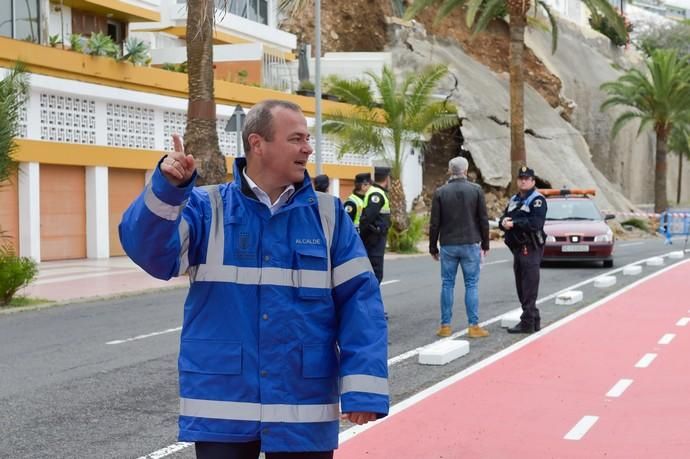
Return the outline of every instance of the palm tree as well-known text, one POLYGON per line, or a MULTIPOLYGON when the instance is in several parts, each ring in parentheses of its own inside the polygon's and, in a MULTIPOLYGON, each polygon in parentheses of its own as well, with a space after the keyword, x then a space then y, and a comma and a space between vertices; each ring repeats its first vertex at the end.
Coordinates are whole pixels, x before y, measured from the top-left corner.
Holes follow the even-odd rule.
POLYGON ((15 170, 18 164, 11 158, 17 147, 15 142, 21 110, 26 98, 28 91, 28 80, 25 70, 25 66, 18 62, 13 69, 0 81, 0 184, 4 183, 12 177, 15 170))
POLYGON ((221 183, 226 181, 227 173, 225 159, 220 150, 216 128, 216 109, 214 95, 213 51, 213 30, 215 14, 215 0, 187 0, 187 29, 186 36, 189 94, 187 122, 184 139, 186 153, 194 155, 197 162, 198 185, 221 183))
MULTIPOLYGON (((460 8, 466 8, 466 23, 476 33, 485 30, 488 24, 502 12, 507 11, 509 19, 510 47, 509 78, 510 82, 510 114, 511 146, 510 157, 512 178, 511 187, 515 188, 517 169, 526 162, 524 114, 524 66, 523 57, 525 46, 525 27, 534 20, 528 14, 533 5, 531 0, 416 0, 406 11, 405 18, 410 19, 431 5, 440 5, 435 22, 439 22, 454 10, 460 8)), ((610 20, 619 34, 627 36, 623 19, 606 0, 582 0, 591 11, 610 20)), ((545 12, 551 24, 552 40, 552 52, 555 52, 557 44, 557 23, 548 6, 543 0, 536 0, 535 5, 545 12)))
POLYGON ((680 204, 682 187, 683 167, 683 160, 686 159, 690 160, 690 124, 683 123, 676 126, 672 130, 669 142, 669 149, 678 155, 678 174, 677 191, 676 204, 680 204))
MULTIPOLYGON (((25 66, 21 63, 17 63, 13 69, 0 81, 0 187, 13 177, 18 165, 13 159, 13 155, 17 147, 15 140, 18 133, 18 124, 22 107, 28 93, 28 80, 25 70, 25 66)), ((0 228, 0 254, 6 253, 11 249, 5 239, 5 234, 0 228)))
POLYGON ((369 72, 365 73, 374 83, 373 89, 367 81, 359 80, 349 81, 336 78, 329 82, 329 93, 338 96, 340 100, 355 106, 351 112, 329 114, 323 125, 324 132, 335 135, 341 142, 340 153, 375 154, 391 165, 391 186, 390 193, 392 226, 400 233, 408 228, 409 220, 406 210, 406 202, 401 180, 404 163, 408 153, 403 149, 407 143, 418 144, 422 137, 435 130, 446 129, 457 125, 459 121, 455 107, 444 101, 434 101, 432 94, 438 83, 449 72, 445 66, 432 66, 421 72, 406 75, 400 83, 390 67, 385 66, 380 75, 369 72))
POLYGON ((638 135, 651 125, 656 133, 656 147, 654 191, 655 212, 663 212, 667 206, 666 177, 668 140, 674 126, 686 124, 690 116, 690 65, 685 59, 679 58, 675 50, 657 50, 646 62, 647 74, 637 69, 629 70, 616 81, 604 83, 600 88, 609 95, 601 107, 602 111, 614 106, 624 106, 628 109, 616 119, 612 128, 612 137, 616 136, 624 125, 635 119, 640 119, 638 135))

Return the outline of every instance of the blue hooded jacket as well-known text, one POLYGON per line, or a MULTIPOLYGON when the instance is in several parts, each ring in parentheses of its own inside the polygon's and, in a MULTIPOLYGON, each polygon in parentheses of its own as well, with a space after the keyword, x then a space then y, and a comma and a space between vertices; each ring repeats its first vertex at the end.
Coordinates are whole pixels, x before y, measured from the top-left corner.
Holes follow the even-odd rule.
POLYGON ((389 411, 387 372, 387 330, 379 287, 358 234, 337 198, 314 192, 307 174, 287 203, 272 216, 268 207, 258 201, 241 177, 247 160, 240 158, 235 161, 234 182, 211 187, 194 188, 194 179, 185 187, 173 187, 157 168, 142 194, 127 209, 120 225, 120 239, 127 254, 150 275, 165 280, 188 273, 191 285, 185 303, 178 364, 180 395, 179 440, 184 441, 244 442, 260 440, 265 452, 327 451, 337 448, 339 421, 339 400, 343 412, 372 412, 383 418, 389 411))

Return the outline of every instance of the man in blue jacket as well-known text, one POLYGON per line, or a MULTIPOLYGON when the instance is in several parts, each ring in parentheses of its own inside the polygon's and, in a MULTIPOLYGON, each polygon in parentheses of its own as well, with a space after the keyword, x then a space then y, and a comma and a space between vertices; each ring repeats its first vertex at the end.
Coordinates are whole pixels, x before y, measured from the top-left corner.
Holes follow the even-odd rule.
POLYGON ((194 157, 184 154, 180 137, 174 136, 175 151, 161 159, 147 187, 124 214, 119 235, 127 254, 150 274, 162 280, 188 273, 191 286, 185 303, 178 364, 180 393, 179 440, 194 442, 198 458, 256 459, 262 449, 269 459, 296 458, 315 459, 332 458, 338 439, 340 404, 343 418, 360 425, 387 415, 389 406, 387 375, 387 332, 379 287, 359 237, 337 198, 313 191, 306 167, 311 150, 306 120, 298 106, 289 102, 272 100, 259 103, 247 114, 242 138, 247 157, 235 159, 233 183, 195 189, 196 170, 194 157))

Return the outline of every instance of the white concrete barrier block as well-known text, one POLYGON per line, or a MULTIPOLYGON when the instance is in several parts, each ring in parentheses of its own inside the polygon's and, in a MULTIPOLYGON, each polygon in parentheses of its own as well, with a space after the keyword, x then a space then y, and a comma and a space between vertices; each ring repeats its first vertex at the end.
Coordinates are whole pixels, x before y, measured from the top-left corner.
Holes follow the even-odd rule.
POLYGON ((646 263, 649 266, 660 266, 664 264, 663 258, 661 257, 653 257, 649 259, 648 259, 646 263))
POLYGON ((669 254, 669 258, 672 259, 680 259, 684 258, 684 251, 675 251, 670 253, 669 254))
POLYGON ((631 265, 633 266, 628 266, 624 267, 623 272, 624 275, 637 275, 641 273, 642 271, 642 266, 638 265, 631 265))
POLYGON ((614 276, 601 276, 594 280, 594 286, 598 288, 604 288, 612 286, 616 284, 616 277, 614 276))
POLYGON ((443 340, 430 345, 421 350, 419 354, 419 363, 427 365, 444 365, 452 361, 469 353, 470 346, 468 341, 462 340, 443 340))
POLYGON ((556 304, 561 305, 571 305, 582 301, 583 297, 583 292, 576 290, 570 290, 572 291, 567 291, 557 296, 556 300, 556 304))
POLYGON ((501 317, 501 327, 505 328, 509 328, 515 326, 520 322, 520 319, 522 312, 521 308, 516 310, 512 311, 505 314, 501 317))

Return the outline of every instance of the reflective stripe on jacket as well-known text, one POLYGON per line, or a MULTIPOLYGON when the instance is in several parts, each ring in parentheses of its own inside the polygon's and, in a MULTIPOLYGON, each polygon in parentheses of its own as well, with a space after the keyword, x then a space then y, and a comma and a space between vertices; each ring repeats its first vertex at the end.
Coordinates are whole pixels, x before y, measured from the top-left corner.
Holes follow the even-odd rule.
POLYGON ((339 401, 343 412, 364 411, 386 416, 389 405, 387 374, 386 326, 380 293, 365 252, 353 225, 340 223, 349 218, 335 197, 313 192, 308 176, 282 208, 272 215, 266 206, 242 192, 241 172, 246 160, 236 159, 233 182, 213 187, 173 187, 157 169, 142 195, 127 210, 120 225, 120 237, 127 254, 151 275, 165 280, 188 272, 191 286, 185 303, 178 364, 180 393, 179 440, 186 441, 240 442, 261 440, 263 451, 325 451, 337 448, 339 401))

